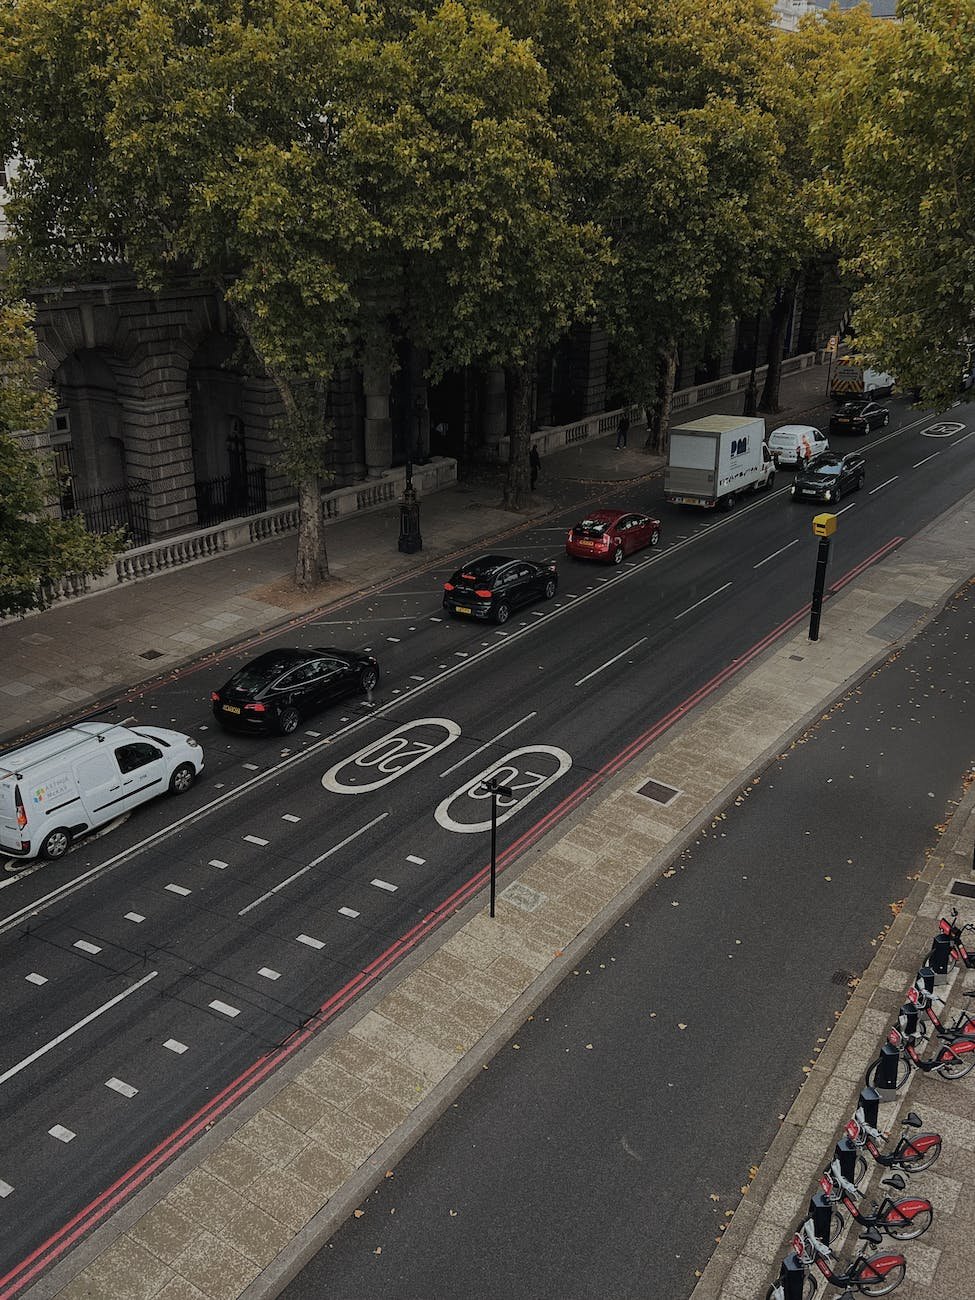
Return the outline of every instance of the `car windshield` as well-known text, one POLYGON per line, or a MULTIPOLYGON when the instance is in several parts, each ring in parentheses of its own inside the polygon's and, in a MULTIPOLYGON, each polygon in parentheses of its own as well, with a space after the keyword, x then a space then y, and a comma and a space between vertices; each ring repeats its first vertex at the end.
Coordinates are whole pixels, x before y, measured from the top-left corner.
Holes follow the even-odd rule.
POLYGON ((859 415, 866 409, 863 404, 849 403, 842 406, 839 410, 838 414, 846 416, 855 416, 859 415))
POLYGON ((821 459, 817 458, 810 462, 807 472, 818 477, 834 477, 839 475, 841 468, 841 462, 837 461, 821 459))
POLYGON ((241 669, 231 680, 230 685, 238 690, 251 691, 262 688, 277 677, 295 666, 298 661, 293 657, 286 658, 267 656, 259 659, 241 669))
POLYGON ((588 534, 601 535, 611 526, 607 520, 597 519, 584 519, 581 523, 576 526, 576 531, 588 534))

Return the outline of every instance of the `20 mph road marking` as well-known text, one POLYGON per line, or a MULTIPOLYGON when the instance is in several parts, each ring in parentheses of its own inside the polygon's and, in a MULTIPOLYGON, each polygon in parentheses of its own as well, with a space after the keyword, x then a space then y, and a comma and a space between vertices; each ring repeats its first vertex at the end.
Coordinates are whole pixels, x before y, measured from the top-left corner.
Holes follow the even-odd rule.
POLYGON ((134 984, 99 1007, 30 1055, 0 1075, 0 1086, 52 1050, 70 1037, 155 978, 159 972, 154 970, 134 984))

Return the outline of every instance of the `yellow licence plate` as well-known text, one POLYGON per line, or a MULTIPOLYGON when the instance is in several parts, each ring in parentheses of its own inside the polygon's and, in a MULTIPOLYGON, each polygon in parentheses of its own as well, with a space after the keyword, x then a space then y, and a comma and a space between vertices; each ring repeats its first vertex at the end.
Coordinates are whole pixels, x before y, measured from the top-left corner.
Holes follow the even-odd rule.
POLYGON ((222 707, 224 711, 234 714, 241 714, 242 709, 238 706, 228 704, 224 704, 222 707))
POLYGON ((472 614, 472 608, 458 605, 455 609, 457 613, 466 614, 472 614))

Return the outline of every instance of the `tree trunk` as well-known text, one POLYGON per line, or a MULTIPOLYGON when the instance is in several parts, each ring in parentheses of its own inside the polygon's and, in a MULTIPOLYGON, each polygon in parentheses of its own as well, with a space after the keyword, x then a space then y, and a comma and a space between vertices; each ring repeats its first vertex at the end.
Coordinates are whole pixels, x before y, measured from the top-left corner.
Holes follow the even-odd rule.
POLYGON ((657 389, 648 425, 648 431, 645 448, 656 454, 666 455, 669 443, 670 414, 676 374, 677 355, 675 342, 671 339, 662 351, 659 360, 657 389))
POLYGON ((509 431, 509 457, 502 504, 504 509, 519 510, 526 506, 530 498, 531 395, 531 372, 526 364, 508 367, 506 371, 511 401, 512 425, 509 431))
POLYGON ((761 396, 758 403, 758 410, 772 415, 780 410, 779 396, 784 348, 788 324, 794 310, 797 283, 794 279, 789 286, 784 287, 771 312, 767 356, 767 369, 761 396))
POLYGON ((295 575, 295 582, 299 589, 305 590, 321 583, 329 577, 329 570, 324 535, 321 496, 321 480, 313 474, 298 484, 299 515, 295 575))

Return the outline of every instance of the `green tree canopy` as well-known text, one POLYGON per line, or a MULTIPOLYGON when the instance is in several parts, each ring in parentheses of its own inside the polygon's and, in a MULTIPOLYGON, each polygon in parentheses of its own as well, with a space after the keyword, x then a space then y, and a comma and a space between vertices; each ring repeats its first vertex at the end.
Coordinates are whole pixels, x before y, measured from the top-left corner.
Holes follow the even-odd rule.
POLYGON ((975 331, 975 98, 972 93, 972 69, 975 64, 975 0, 901 0, 898 23, 883 24, 868 45, 846 52, 823 87, 814 140, 825 172, 812 225, 821 239, 834 241, 855 284, 854 318, 858 349, 898 379, 903 389, 923 389, 926 399, 944 406, 957 399, 960 375, 975 331))
POLYGON ((55 494, 49 467, 27 446, 23 436, 43 431, 54 409, 54 395, 40 383, 32 311, 26 303, 0 299, 0 617, 44 607, 48 586, 67 576, 100 573, 107 567, 120 544, 119 536, 97 537, 85 531, 83 519, 60 520, 48 508, 55 494))

